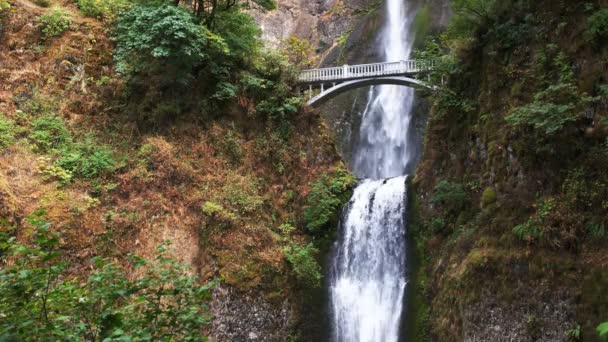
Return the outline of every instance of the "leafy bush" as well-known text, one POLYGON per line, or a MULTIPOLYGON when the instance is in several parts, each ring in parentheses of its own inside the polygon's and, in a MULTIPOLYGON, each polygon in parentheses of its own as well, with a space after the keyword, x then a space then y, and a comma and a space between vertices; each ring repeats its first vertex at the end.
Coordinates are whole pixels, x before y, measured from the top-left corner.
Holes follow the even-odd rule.
POLYGON ((487 23, 492 17, 495 6, 497 2, 496 0, 455 0, 451 2, 452 8, 455 14, 451 20, 448 31, 451 36, 455 38, 468 38, 473 36, 473 34, 478 27, 487 23))
POLYGON ((352 190, 356 183, 356 179, 345 169, 338 167, 327 173, 322 174, 319 179, 310 184, 312 188, 306 197, 306 206, 303 213, 303 216, 306 228, 313 234, 323 234, 327 230, 336 226, 340 212, 345 203, 349 200, 352 194, 352 190))
POLYGON ((40 27, 42 34, 43 39, 47 39, 53 37, 61 35, 63 32, 69 28, 71 24, 71 20, 66 12, 61 9, 57 7, 50 11, 50 13, 45 14, 40 17, 40 27))
POLYGON ((64 186, 70 183, 73 177, 72 172, 67 170, 60 166, 53 163, 50 157, 43 157, 39 158, 38 167, 38 171, 42 176, 44 180, 57 180, 60 186, 64 186))
POLYGON ((442 205, 448 212, 452 213, 456 213, 461 210, 469 201, 469 197, 461 183, 451 183, 446 180, 442 180, 436 185, 432 200, 433 203, 442 205))
POLYGON ((581 339, 582 333, 580 324, 577 324, 575 327, 566 331, 566 337, 567 341, 574 342, 580 341, 581 339))
POLYGON ((302 40, 298 38, 294 35, 292 35, 283 42, 284 45, 282 49, 282 52, 286 59, 288 59, 290 63, 300 69, 304 68, 308 68, 315 64, 316 60, 314 56, 314 50, 309 40, 302 40))
POLYGON ((434 217, 430 222, 430 227, 433 233, 435 234, 439 234, 444 232, 446 227, 447 227, 447 224, 444 218, 440 217, 434 217))
POLYGON ((100 144, 91 137, 87 137, 83 142, 74 143, 71 134, 67 129, 63 120, 57 116, 49 115, 45 115, 35 119, 32 123, 32 130, 28 138, 34 143, 37 150, 41 152, 54 154, 59 156, 52 168, 48 162, 41 168, 41 172, 51 178, 57 178, 63 183, 67 183, 72 177, 72 175, 90 179, 98 177, 108 173, 113 169, 116 163, 114 159, 112 150, 106 146, 100 144))
POLYGON ((212 220, 212 224, 221 228, 226 228, 230 226, 237 220, 237 216, 233 213, 226 209, 221 205, 210 201, 206 201, 203 205, 201 209, 203 214, 208 217, 212 220))
POLYGON ((599 337, 604 340, 604 341, 608 339, 608 321, 598 325, 597 330, 599 337))
MULTIPOLYGON (((540 55, 536 68, 537 72, 541 74, 540 91, 535 94, 531 103, 517 108, 506 118, 507 123, 513 126, 531 126, 540 133, 549 136, 559 133, 569 124, 575 123, 582 118, 585 110, 589 104, 597 100, 580 91, 566 57, 563 53, 558 53, 556 57, 550 58, 544 50, 540 55), (547 77, 546 69, 550 69, 552 74, 557 74, 557 81, 553 81, 551 76, 547 77)), ((548 50, 554 50, 553 46, 549 46, 548 50)))
POLYGON ((603 39, 608 38, 608 9, 604 8, 595 12, 594 14, 589 17, 588 22, 588 27, 586 33, 588 39, 596 43, 600 43, 603 39))
MULTIPOLYGON (((6 0, 0 0, 0 15, 9 10, 10 10, 11 6, 9 2, 6 0)), ((2 27, 0 23, 0 28, 2 27)))
POLYGON ((247 13, 236 10, 220 12, 215 20, 213 32, 223 39, 227 47, 227 55, 231 57, 237 61, 251 59, 257 55, 262 43, 260 39, 261 31, 252 16, 247 13))
POLYGON ((283 249, 288 262, 290 263, 298 279, 309 286, 316 287, 320 287, 322 278, 320 265, 316 261, 315 256, 318 252, 318 251, 311 242, 306 246, 295 243, 283 249))
POLYGON ((59 117, 52 115, 44 115, 33 120, 31 131, 29 138, 34 144, 37 150, 44 152, 50 152, 54 150, 58 150, 71 143, 72 139, 71 134, 66 127, 64 121, 59 117))
POLYGON ((591 239, 595 240, 600 241, 608 237, 608 230, 603 224, 594 222, 592 223, 587 224, 586 228, 587 234, 591 239))
POLYGON ((166 253, 166 245, 160 245, 155 261, 148 261, 135 256, 129 258, 131 266, 138 271, 129 275, 122 267, 101 258, 92 259, 94 268, 86 281, 74 277, 67 272, 70 265, 61 259, 60 237, 49 230, 50 224, 44 221, 40 211, 28 219, 35 228, 31 245, 20 244, 6 233, 1 238, 0 245, 8 252, 2 260, 4 268, 0 268, 0 340, 9 340, 165 340, 204 341, 205 337, 201 335, 201 328, 209 322, 209 311, 206 304, 210 299, 209 291, 213 283, 200 285, 197 278, 190 275, 189 268, 168 257, 166 253))
POLYGON ((190 12, 182 7, 167 4, 158 7, 146 6, 135 7, 119 16, 113 38, 116 42, 115 57, 118 71, 129 74, 143 72, 161 75, 165 78, 184 83, 195 67, 200 66, 211 58, 215 48, 226 52, 227 48, 223 41, 204 27, 198 24, 190 12))
POLYGON ((61 157, 56 164, 74 174, 89 179, 98 177, 108 173, 113 169, 116 163, 113 157, 113 152, 107 146, 99 145, 93 140, 90 137, 83 142, 64 148, 61 152, 61 157))
POLYGON ((15 132, 15 128, 13 123, 0 112, 0 150, 5 149, 15 141, 15 137, 14 136, 15 132))
POLYGON ((112 20, 118 15, 120 11, 125 10, 129 7, 129 3, 124 0, 77 0, 77 4, 79 9, 87 16, 112 20))
POLYGON ((548 199, 542 201, 535 214, 530 217, 526 223, 515 226, 512 231, 517 238, 523 241, 530 243, 537 242, 544 237, 545 219, 556 209, 556 204, 554 199, 548 199))

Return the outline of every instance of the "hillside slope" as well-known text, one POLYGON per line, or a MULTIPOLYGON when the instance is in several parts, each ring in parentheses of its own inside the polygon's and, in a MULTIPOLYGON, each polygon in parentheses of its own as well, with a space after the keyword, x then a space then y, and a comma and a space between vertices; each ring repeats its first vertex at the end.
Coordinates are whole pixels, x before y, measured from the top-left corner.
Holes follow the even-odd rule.
MULTIPOLYGON (((3 232, 28 242, 32 228, 25 218, 42 208, 54 231, 61 234, 61 250, 72 265, 71 274, 87 274, 94 256, 109 257, 121 264, 130 252, 152 258, 158 245, 166 240, 172 240, 171 255, 192 266, 192 271, 204 280, 222 279, 213 304, 218 321, 212 333, 222 340, 242 340, 254 336, 265 336, 267 340, 284 340, 297 320, 304 287, 285 258, 285 247, 305 245, 311 238, 306 232, 302 216, 311 182, 328 179, 344 168, 327 129, 318 115, 303 109, 280 125, 257 117, 252 111, 253 103, 244 96, 218 114, 196 106, 181 117, 155 125, 140 125, 128 104, 130 94, 123 78, 114 71, 113 48, 107 21, 86 17, 70 2, 55 2, 52 8, 41 7, 27 0, 16 0, 0 17, 0 126, 2 145, 0 160, 0 211, 3 232), (45 36, 40 17, 56 10, 55 5, 70 19, 69 28, 55 36, 45 36), (65 163, 66 155, 75 156, 75 169, 65 163)), ((172 110, 159 105, 156 110, 172 110)))

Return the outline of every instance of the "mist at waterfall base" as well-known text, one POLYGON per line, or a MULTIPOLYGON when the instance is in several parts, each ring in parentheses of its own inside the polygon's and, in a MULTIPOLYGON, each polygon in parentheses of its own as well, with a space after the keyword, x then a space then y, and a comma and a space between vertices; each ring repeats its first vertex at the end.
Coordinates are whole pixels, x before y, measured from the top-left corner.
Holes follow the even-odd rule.
MULTIPOLYGON (((395 86, 379 86, 370 89, 368 102, 362 117, 359 143, 356 150, 353 168, 356 175, 364 180, 358 185, 348 205, 344 209, 339 239, 334 247, 330 276, 330 290, 333 340, 341 342, 399 342, 405 291, 407 283, 406 268, 406 174, 412 167, 415 146, 410 145, 411 116, 414 100, 414 92, 410 88, 395 86)), ((410 55, 414 36, 410 31, 415 13, 404 0, 386 0, 386 23, 380 39, 380 48, 386 62, 391 62, 408 59, 410 55)))

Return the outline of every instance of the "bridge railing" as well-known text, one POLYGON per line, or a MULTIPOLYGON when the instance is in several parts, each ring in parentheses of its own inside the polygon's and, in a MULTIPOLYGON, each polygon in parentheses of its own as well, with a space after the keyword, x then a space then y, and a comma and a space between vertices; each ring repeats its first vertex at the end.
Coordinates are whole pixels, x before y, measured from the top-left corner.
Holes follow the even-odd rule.
POLYGON ((405 61, 382 63, 377 63, 357 65, 346 65, 339 67, 335 67, 316 69, 305 70, 301 71, 298 77, 298 81, 302 83, 315 82, 334 82, 342 80, 360 78, 413 73, 417 73, 432 70, 435 62, 426 60, 403 60, 405 61))

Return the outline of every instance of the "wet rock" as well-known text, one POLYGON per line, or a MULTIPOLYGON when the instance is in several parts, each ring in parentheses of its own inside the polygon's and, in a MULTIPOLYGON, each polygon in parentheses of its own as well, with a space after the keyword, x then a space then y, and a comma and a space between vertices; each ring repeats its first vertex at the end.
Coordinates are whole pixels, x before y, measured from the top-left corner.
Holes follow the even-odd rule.
POLYGON ((249 341, 285 341, 288 336, 288 329, 291 317, 289 304, 286 300, 281 303, 269 303, 262 294, 251 292, 243 293, 229 287, 220 285, 213 292, 213 297, 211 308, 214 315, 212 330, 212 335, 218 342, 249 341))

